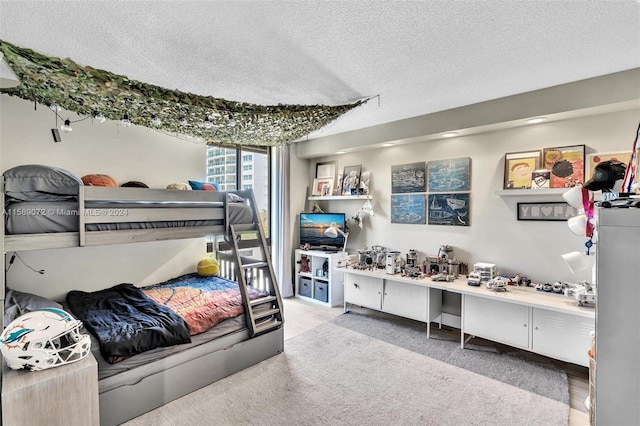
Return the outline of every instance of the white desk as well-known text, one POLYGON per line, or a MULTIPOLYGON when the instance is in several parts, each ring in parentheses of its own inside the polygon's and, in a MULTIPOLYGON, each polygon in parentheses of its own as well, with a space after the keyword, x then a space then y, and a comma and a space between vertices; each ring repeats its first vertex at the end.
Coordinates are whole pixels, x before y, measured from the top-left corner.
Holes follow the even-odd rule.
POLYGON ((533 287, 509 286, 507 292, 497 292, 487 289, 485 285, 477 287, 469 286, 466 279, 461 278, 451 282, 436 282, 429 278, 417 279, 387 274, 382 270, 367 270, 345 269, 344 310, 348 311, 348 304, 354 304, 427 323, 427 337, 430 337, 430 322, 441 322, 443 291, 461 294, 461 347, 465 347, 466 335, 481 337, 588 367, 587 351, 590 347, 591 337, 589 333, 595 328, 595 308, 579 306, 574 298, 537 291, 533 287))

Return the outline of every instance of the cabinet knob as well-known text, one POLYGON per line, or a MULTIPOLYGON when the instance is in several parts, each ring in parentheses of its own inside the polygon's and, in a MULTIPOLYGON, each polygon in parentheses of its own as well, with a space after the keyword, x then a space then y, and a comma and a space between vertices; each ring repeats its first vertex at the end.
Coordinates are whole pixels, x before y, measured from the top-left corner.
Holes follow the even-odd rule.
POLYGON ((524 326, 522 327, 525 327, 526 329, 527 325, 526 323, 522 325, 524 326))
POLYGON ((539 329, 536 325, 535 330, 539 330, 539 329))
POLYGON ((353 284, 355 288, 359 288, 359 285, 356 283, 353 284))

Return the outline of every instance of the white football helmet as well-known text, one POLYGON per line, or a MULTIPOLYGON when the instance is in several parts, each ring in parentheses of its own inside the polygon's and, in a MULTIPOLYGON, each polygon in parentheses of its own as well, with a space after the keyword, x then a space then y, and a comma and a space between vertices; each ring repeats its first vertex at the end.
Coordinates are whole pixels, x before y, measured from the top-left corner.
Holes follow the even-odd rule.
POLYGON ((63 365, 81 360, 89 354, 91 343, 90 336, 80 333, 81 321, 75 319, 68 313, 58 308, 42 308, 22 315, 10 323, 0 335, 0 350, 10 368, 37 371, 63 365))

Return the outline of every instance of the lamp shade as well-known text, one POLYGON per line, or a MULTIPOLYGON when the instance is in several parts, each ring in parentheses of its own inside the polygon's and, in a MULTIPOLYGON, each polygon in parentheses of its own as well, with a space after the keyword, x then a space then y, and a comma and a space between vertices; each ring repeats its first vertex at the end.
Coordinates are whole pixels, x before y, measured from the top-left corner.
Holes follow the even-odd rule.
POLYGON ((324 232, 325 235, 330 238, 337 238, 339 235, 339 231, 340 231, 337 227, 335 222, 332 222, 331 224, 324 232))
POLYGON ((584 209, 584 200, 588 198, 588 191, 584 187, 580 186, 576 186, 563 193, 562 197, 568 204, 577 209, 584 209))
POLYGON ((591 268, 592 268, 595 260, 595 256, 588 256, 582 252, 575 251, 573 252, 566 253, 561 256, 573 274, 574 273, 591 268))
POLYGON ((331 224, 328 228, 324 230, 324 235, 325 235, 330 238, 338 238, 338 235, 343 234, 341 235, 345 235, 345 233, 339 228, 338 227, 335 222, 331 222, 331 224))
POLYGON ((582 214, 577 216, 569 218, 567 222, 569 228, 572 233, 578 236, 585 236, 586 232, 587 220, 586 215, 582 214))
POLYGON ((328 228, 324 232, 325 235, 330 238, 336 238, 340 235, 344 236, 344 242, 341 259, 339 260, 339 264, 346 252, 346 249, 349 232, 345 232, 338 228, 336 223, 332 222, 328 228))

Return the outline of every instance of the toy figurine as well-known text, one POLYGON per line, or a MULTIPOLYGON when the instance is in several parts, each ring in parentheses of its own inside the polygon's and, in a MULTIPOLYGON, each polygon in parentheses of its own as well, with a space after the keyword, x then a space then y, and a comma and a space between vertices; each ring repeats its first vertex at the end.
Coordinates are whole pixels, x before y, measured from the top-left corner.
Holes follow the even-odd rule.
POLYGON ((303 273, 310 273, 311 271, 309 259, 310 258, 306 255, 301 255, 300 264, 300 272, 303 273))

